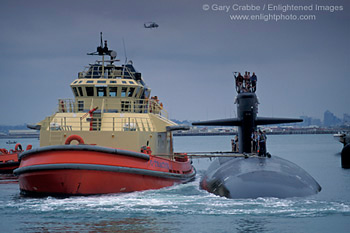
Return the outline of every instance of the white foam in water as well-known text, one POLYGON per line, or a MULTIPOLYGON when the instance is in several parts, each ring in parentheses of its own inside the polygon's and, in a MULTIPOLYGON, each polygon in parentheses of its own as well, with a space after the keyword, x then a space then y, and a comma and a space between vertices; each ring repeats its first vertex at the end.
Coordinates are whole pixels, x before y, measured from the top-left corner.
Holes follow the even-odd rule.
POLYGON ((243 215, 270 216, 303 217, 321 216, 331 214, 350 214, 350 203, 340 202, 331 202, 315 200, 308 198, 279 199, 275 198, 239 199, 229 199, 217 196, 200 189, 198 180, 191 183, 175 186, 158 190, 151 190, 140 192, 121 194, 83 197, 74 197, 59 199, 51 197, 45 198, 25 198, 7 203, 7 206, 16 207, 21 211, 38 212, 58 212, 65 211, 74 212, 78 211, 109 212, 137 214, 158 213, 188 214, 211 215, 243 215))

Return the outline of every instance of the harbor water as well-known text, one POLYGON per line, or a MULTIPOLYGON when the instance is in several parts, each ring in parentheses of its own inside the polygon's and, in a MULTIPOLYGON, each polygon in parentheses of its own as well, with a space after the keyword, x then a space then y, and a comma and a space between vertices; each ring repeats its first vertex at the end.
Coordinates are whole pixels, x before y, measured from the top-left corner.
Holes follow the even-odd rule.
MULTIPOLYGON (((158 190, 119 194, 82 197, 58 198, 49 197, 41 198, 20 197, 18 183, 12 176, 2 175, 0 181, 0 232, 136 232, 235 232, 350 232, 350 169, 341 169, 340 152, 343 145, 334 140, 332 135, 270 135, 268 139, 268 151, 274 156, 282 157, 295 163, 304 169, 317 180, 322 187, 322 191, 318 194, 310 197, 281 199, 275 198, 240 199, 229 199, 213 195, 199 188, 199 180, 203 173, 210 163, 210 159, 194 159, 193 163, 198 172, 196 180, 192 182, 158 190)), ((185 136, 173 138, 176 152, 214 151, 230 151, 230 141, 232 136, 185 136)), ((36 139, 17 139, 25 147, 30 144, 37 148, 40 142, 36 139)), ((10 145, 5 144, 8 139, 0 139, 0 148, 12 149, 10 145)))

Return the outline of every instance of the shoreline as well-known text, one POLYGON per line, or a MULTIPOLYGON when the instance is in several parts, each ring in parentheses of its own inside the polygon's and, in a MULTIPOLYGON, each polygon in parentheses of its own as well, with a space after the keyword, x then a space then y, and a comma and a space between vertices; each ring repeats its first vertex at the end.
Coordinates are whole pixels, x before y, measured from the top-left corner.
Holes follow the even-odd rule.
MULTIPOLYGON (((292 131, 278 132, 268 132, 265 134, 270 135, 285 135, 298 134, 302 135, 309 134, 335 134, 339 132, 340 131, 334 130, 330 131, 300 131, 296 132, 292 131)), ((173 136, 214 136, 233 135, 238 135, 238 133, 232 132, 209 132, 205 133, 174 133, 173 136)))
MULTIPOLYGON (((317 130, 294 130, 292 131, 286 131, 268 132, 265 134, 270 135, 282 135, 301 134, 335 134, 339 132, 339 130, 321 130, 323 131, 317 130)), ((173 136, 223 136, 236 135, 239 133, 235 132, 200 132, 202 133, 194 132, 175 132, 174 131, 173 136)), ((39 139, 41 135, 28 135, 22 134, 24 135, 0 135, 0 139, 18 139, 31 138, 35 138, 39 139)))

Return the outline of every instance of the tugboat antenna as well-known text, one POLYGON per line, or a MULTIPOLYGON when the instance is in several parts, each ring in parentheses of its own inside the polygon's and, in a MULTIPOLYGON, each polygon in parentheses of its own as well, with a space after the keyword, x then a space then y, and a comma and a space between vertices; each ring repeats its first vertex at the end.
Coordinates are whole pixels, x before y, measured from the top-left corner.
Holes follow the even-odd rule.
POLYGON ((124 38, 122 38, 124 51, 125 61, 125 65, 127 62, 127 56, 125 43, 124 38))
POLYGON ((102 49, 103 41, 102 36, 102 32, 100 32, 100 46, 102 49))
POLYGON ((125 45, 124 38, 122 38, 124 50, 125 62, 123 66, 122 75, 123 79, 124 77, 125 71, 125 67, 127 63, 127 58, 126 49, 125 45))

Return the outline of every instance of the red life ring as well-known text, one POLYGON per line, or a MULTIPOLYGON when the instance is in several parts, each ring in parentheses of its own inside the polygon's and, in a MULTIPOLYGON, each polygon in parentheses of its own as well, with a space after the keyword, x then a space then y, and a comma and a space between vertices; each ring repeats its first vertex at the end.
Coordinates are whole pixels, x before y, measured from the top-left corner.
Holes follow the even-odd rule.
POLYGON ((78 141, 79 144, 85 144, 83 139, 81 139, 83 138, 77 135, 72 135, 68 137, 65 142, 65 145, 69 145, 71 142, 71 141, 75 140, 78 141))
POLYGON ((15 146, 15 151, 23 151, 22 147, 20 143, 17 143, 15 146))

